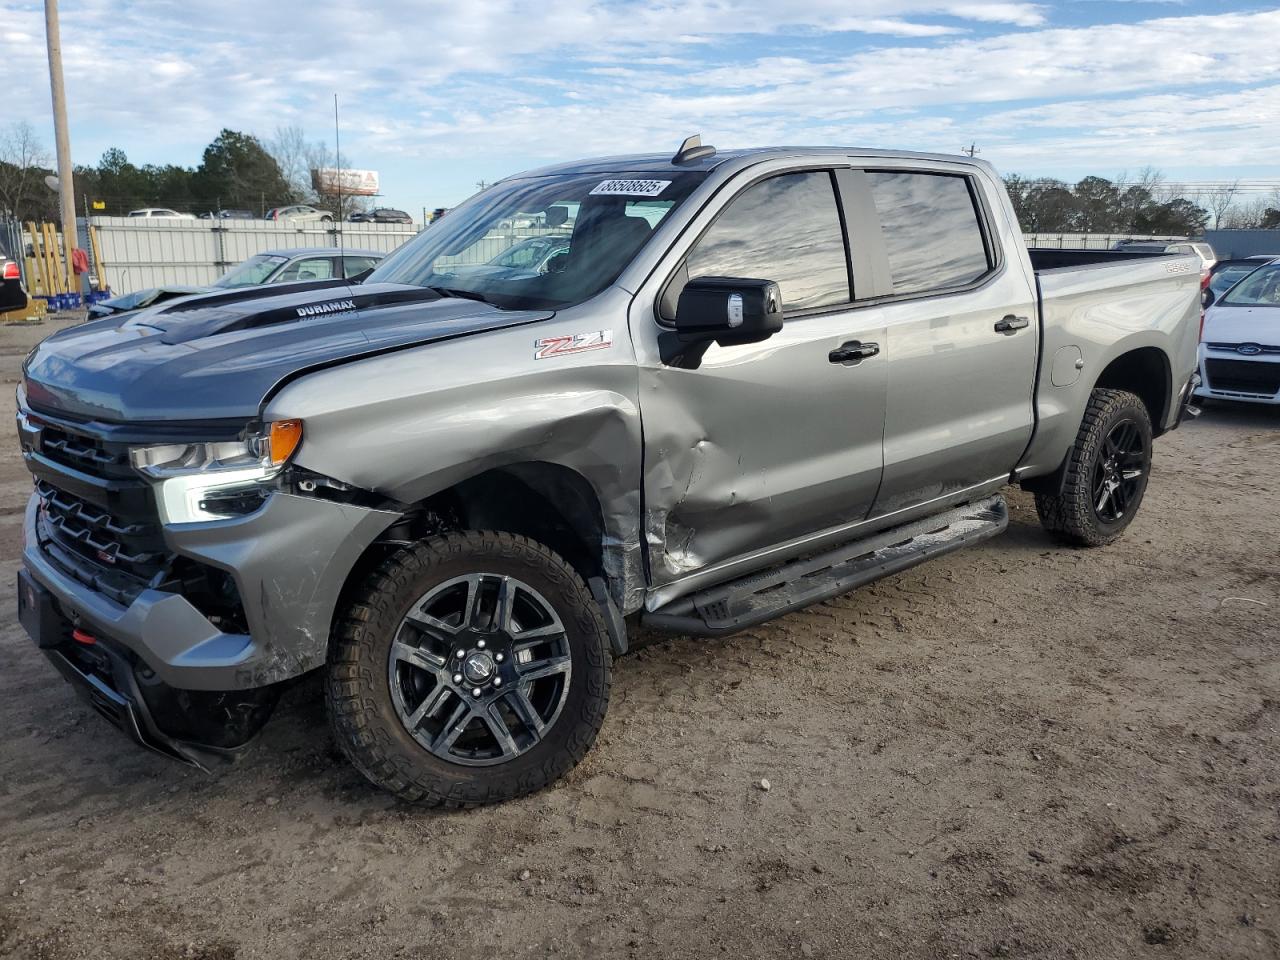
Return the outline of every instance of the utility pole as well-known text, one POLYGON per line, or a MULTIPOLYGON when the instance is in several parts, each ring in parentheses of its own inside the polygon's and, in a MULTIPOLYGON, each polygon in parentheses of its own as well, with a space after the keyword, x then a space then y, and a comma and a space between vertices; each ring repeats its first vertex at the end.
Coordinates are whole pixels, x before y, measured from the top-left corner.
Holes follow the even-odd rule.
POLYGON ((977 154, 981 152, 976 146, 976 142, 972 142, 969 146, 961 149, 961 153, 965 154, 972 158, 977 154))
POLYGON ((64 82, 63 77, 57 0, 45 0, 46 32, 55 132, 62 230, 68 288, 73 293, 79 294, 79 285, 73 266, 72 254, 77 245, 76 216, 74 201, 73 168, 70 147, 64 82))

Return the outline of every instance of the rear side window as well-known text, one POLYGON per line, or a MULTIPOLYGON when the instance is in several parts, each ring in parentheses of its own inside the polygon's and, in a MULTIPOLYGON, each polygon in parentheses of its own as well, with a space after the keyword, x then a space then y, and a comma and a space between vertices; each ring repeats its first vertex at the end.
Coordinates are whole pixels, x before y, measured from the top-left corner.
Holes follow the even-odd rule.
POLYGON ((910 294, 967 284, 981 278, 991 267, 980 219, 966 177, 915 172, 869 172, 867 177, 880 221, 895 294, 910 294))
POLYGON ((776 281, 780 287, 784 311, 803 310, 844 303, 850 299, 849 275, 841 224, 830 174, 824 171, 784 174, 756 183, 734 198, 692 249, 686 261, 690 278, 713 276, 776 281))

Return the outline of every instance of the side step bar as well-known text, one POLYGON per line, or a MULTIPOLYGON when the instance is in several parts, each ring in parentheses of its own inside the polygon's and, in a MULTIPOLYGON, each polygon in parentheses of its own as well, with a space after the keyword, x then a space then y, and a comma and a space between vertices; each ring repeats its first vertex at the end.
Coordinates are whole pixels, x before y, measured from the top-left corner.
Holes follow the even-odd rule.
POLYGON ((1009 510, 1002 494, 919 520, 844 545, 680 598, 655 611, 643 614, 640 622, 649 627, 687 635, 716 636, 730 634, 839 595, 925 561, 990 538, 1006 530, 1009 510))

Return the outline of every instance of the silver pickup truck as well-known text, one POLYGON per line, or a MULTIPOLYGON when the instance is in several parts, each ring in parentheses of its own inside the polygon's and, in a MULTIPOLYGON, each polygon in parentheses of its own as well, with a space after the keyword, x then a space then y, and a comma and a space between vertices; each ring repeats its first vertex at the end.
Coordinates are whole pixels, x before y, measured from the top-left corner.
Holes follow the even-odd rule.
POLYGON ((1194 384, 1201 266, 1192 256, 1026 250, 999 177, 975 159, 838 148, 782 148, 719 152, 691 137, 675 156, 628 156, 566 164, 514 176, 473 197, 384 261, 365 281, 211 293, 68 329, 45 340, 25 362, 17 425, 36 488, 26 516, 19 616, 37 644, 96 708, 148 748, 200 766, 237 754, 266 720, 284 684, 321 669, 335 739, 369 779, 409 800, 460 807, 536 791, 571 769, 592 745, 609 703, 611 663, 637 625, 704 637, 736 632, 1001 532, 1008 522, 1002 487, 1030 488, 1049 536, 1084 547, 1111 543, 1134 518, 1148 481, 1153 438, 1179 424, 1194 384))

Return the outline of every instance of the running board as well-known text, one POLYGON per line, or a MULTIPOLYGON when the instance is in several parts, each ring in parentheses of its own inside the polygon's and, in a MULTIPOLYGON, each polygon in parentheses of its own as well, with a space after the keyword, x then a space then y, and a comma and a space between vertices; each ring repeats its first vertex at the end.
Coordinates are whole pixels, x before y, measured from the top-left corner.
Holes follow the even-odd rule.
POLYGON ((641 624, 656 629, 694 636, 718 636, 733 633, 839 595, 938 556, 986 540, 1006 530, 1009 510, 1003 496, 998 494, 813 555, 677 599, 659 609, 642 615, 641 624))

